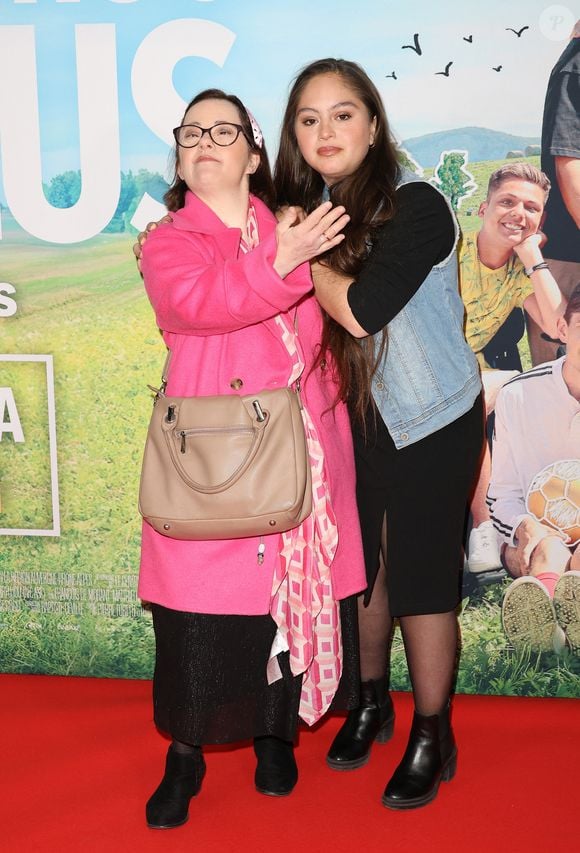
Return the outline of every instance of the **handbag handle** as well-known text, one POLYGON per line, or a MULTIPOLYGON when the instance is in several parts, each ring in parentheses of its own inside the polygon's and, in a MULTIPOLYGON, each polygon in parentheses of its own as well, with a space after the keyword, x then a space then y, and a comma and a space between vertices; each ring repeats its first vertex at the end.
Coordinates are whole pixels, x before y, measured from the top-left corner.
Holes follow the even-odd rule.
MULTIPOLYGON (((259 421, 251 428, 252 436, 246 455, 235 470, 223 482, 210 486, 204 485, 191 478, 180 461, 175 442, 175 433, 170 430, 164 429, 165 437, 172 462, 177 472, 185 484, 195 491, 205 494, 217 494, 226 490, 239 480, 245 473, 254 459, 261 445, 268 420, 267 416, 263 421, 259 421)), ((192 432, 208 432, 205 430, 192 430, 192 432)), ((183 442, 185 436, 180 438, 183 442)), ((186 435, 188 431, 183 431, 186 435)))

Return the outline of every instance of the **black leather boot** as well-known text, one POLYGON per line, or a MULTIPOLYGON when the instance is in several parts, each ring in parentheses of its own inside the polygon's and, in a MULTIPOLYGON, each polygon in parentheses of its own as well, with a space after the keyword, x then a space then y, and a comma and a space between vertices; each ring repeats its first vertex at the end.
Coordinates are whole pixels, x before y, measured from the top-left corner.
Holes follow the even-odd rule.
POLYGON ((383 804, 392 809, 410 809, 426 805, 436 797, 439 787, 440 781, 450 781, 456 772, 457 750, 450 722, 450 710, 448 705, 440 715, 425 716, 415 713, 408 743, 404 756, 386 787, 382 800, 383 804))
POLYGON ((395 715, 392 700, 386 688, 386 680, 361 682, 360 703, 356 709, 351 710, 333 742, 327 755, 327 763, 331 768, 339 770, 351 770, 361 767, 367 763, 373 741, 384 743, 391 739, 393 733, 395 715))
POLYGON ((188 819, 188 811, 190 800, 199 792, 205 772, 205 763, 200 747, 195 747, 191 753, 181 753, 174 751, 172 744, 167 753, 164 777, 146 805, 146 817, 148 827, 156 829, 168 829, 183 825, 188 819))
POLYGON ((257 759, 257 765, 255 773, 255 787, 258 792, 270 796, 285 796, 291 793, 297 782, 298 772, 292 743, 273 736, 254 737, 254 749, 257 759))

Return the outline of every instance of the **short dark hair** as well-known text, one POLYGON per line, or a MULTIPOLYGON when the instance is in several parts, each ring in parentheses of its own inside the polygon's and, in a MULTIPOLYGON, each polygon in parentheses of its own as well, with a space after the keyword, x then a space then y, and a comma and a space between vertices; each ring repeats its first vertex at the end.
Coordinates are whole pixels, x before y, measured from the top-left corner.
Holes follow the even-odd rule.
POLYGON ((572 315, 580 313, 580 283, 578 283, 572 292, 563 316, 565 321, 568 323, 571 321, 572 315))
MULTIPOLYGON (((238 112, 244 136, 252 152, 257 153, 261 159, 256 172, 250 176, 250 191, 261 199, 271 210, 275 206, 275 194, 269 161, 264 143, 260 148, 255 144, 251 122, 246 108, 241 100, 235 95, 227 94, 219 89, 206 89, 196 95, 187 105, 180 123, 182 123, 189 109, 196 104, 206 100, 223 100, 232 104, 238 112)), ((176 143, 173 150, 173 166, 174 174, 171 186, 164 196, 164 201, 169 211, 176 211, 184 206, 187 187, 185 182, 177 173, 179 150, 176 143)))

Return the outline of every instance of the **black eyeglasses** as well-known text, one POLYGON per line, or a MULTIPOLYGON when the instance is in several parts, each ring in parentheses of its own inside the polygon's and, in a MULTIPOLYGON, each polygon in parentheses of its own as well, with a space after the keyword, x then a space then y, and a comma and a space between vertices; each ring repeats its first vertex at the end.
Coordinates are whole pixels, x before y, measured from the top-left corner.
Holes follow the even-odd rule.
POLYGON ((197 125, 183 125, 173 129, 173 134, 177 144, 182 147, 189 148, 196 147, 200 142, 204 134, 208 133, 212 141, 217 145, 222 147, 226 147, 235 143, 240 133, 245 134, 242 126, 237 124, 225 122, 220 122, 208 128, 203 128, 197 125))

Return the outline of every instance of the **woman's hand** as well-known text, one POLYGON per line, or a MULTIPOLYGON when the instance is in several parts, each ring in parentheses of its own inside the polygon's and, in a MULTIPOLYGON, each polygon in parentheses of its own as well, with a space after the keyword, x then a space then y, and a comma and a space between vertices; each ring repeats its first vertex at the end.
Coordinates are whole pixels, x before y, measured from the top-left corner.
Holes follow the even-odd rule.
POLYGON ((345 208, 341 206, 333 207, 329 200, 323 203, 310 214, 300 221, 300 208, 290 207, 282 211, 276 230, 276 236, 278 247, 273 266, 282 279, 301 264, 332 249, 344 239, 344 234, 340 233, 349 221, 350 217, 345 212, 345 208))
POLYGON ((150 222, 148 223, 144 232, 140 232, 137 238, 137 242, 133 244, 133 252, 136 258, 138 270, 141 274, 141 263, 142 247, 147 239, 149 232, 155 229, 160 224, 172 221, 172 217, 168 214, 160 220, 156 222, 150 222))

